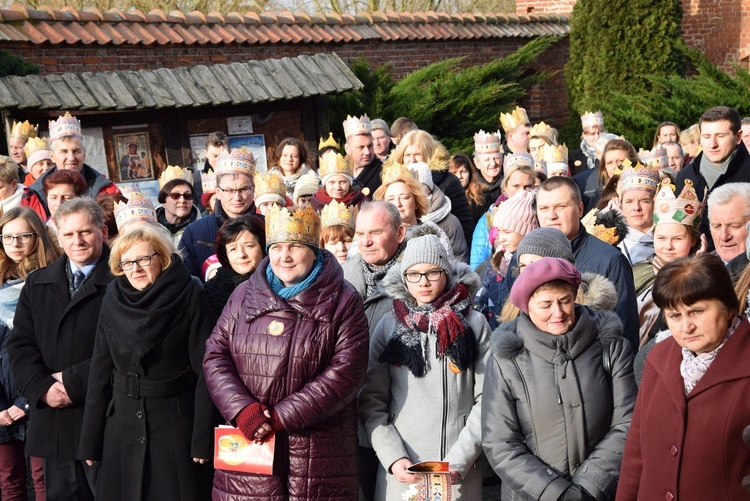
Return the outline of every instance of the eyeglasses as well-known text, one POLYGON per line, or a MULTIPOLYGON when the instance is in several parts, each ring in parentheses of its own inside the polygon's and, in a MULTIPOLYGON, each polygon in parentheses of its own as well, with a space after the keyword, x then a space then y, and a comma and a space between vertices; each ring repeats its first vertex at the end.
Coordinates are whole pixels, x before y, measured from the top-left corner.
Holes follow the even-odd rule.
POLYGON ((248 193, 254 189, 253 187, 246 187, 237 189, 225 188, 218 187, 218 189, 225 193, 229 194, 231 196, 237 194, 242 198, 248 197, 248 193))
POLYGON ((191 193, 184 193, 172 192, 167 195, 173 200, 180 200, 178 199, 183 198, 187 201, 192 201, 193 199, 193 194, 191 193))
POLYGON ((426 277, 429 282, 434 282, 440 279, 441 275, 446 271, 438 268, 433 270, 430 270, 424 273, 414 272, 406 272, 404 276, 407 282, 412 283, 417 283, 421 282, 422 278, 426 277))
POLYGON ((149 255, 141 256, 134 260, 126 261, 120 261, 117 265, 120 270, 125 271, 130 271, 136 264, 142 268, 150 266, 153 257, 159 255, 156 252, 149 255))
POLYGON ((35 235, 35 233, 23 233, 16 235, 0 235, 0 239, 4 245, 12 245, 16 239, 20 244, 28 244, 35 235))

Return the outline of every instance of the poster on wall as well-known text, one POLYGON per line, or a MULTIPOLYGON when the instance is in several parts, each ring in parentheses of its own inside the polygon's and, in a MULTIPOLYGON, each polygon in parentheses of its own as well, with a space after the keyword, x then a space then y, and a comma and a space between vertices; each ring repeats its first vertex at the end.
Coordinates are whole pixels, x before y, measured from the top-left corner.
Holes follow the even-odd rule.
POLYGON ((151 149, 148 131, 113 135, 116 157, 118 161, 118 182, 128 182, 150 180, 155 179, 151 149))
POLYGON ((256 172, 266 172, 268 168, 267 163, 265 143, 263 134, 256 134, 254 135, 246 135, 229 137, 230 147, 232 149, 240 148, 244 146, 252 153, 256 160, 256 172))
POLYGON ((206 158, 206 140, 209 135, 190 135, 191 158, 193 159, 192 169, 196 171, 201 171, 204 166, 206 158))

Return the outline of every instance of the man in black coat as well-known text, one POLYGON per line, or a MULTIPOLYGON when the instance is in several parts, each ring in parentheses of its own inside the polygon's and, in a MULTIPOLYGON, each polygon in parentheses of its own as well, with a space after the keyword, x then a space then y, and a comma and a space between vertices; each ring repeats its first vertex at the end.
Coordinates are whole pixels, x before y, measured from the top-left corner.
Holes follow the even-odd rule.
POLYGON ((346 139, 345 150, 348 159, 353 167, 353 186, 369 197, 381 186, 382 161, 375 155, 371 130, 371 123, 366 114, 359 118, 348 116, 343 125, 346 139))
MULTIPOLYGON (((710 194, 714 189, 729 183, 750 182, 750 155, 742 140, 741 117, 735 109, 724 106, 718 106, 705 111, 699 122, 702 152, 695 157, 690 164, 679 172, 676 183, 676 193, 681 193, 687 179, 691 180, 698 196, 702 200, 706 191, 710 194)), ((701 222, 700 231, 708 238, 709 250, 713 250, 714 246, 710 231, 710 222, 707 214, 701 222)))
POLYGON ((101 208, 92 198, 77 198, 62 205, 55 214, 59 242, 65 254, 48 266, 29 275, 22 290, 16 311, 14 327, 8 342, 11 370, 21 392, 32 405, 26 445, 26 454, 44 459, 45 480, 48 500, 93 500, 96 489, 97 466, 88 466, 77 458, 90 365, 101 304, 107 285, 113 279, 108 264, 109 249, 104 245, 108 234, 101 208))

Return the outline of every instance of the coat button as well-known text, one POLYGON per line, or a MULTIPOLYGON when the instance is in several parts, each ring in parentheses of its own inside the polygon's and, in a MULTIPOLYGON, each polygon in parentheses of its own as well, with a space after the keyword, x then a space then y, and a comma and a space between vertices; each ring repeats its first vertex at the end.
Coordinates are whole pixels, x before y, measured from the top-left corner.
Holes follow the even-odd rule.
POLYGON ((673 456, 677 456, 678 454, 678 449, 674 444, 670 449, 670 454, 673 456))
POLYGON ((142 411, 138 411, 136 414, 136 417, 139 419, 143 419, 143 413, 142 411))
POLYGON ((666 501, 673 501, 674 497, 674 496, 671 492, 667 492, 665 497, 666 501))
POLYGON ((146 443, 146 441, 145 437, 141 437, 139 440, 140 444, 142 444, 142 445, 146 443))

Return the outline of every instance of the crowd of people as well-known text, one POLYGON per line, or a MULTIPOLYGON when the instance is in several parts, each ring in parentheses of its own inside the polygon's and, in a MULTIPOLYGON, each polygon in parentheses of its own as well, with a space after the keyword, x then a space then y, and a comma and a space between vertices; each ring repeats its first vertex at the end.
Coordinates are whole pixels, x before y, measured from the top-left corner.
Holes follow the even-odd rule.
POLYGON ((0 159, 0 500, 26 500, 29 481, 38 500, 316 500, 419 501, 426 499, 482 500, 483 484, 498 483, 502 500, 738 500, 750 497, 750 266, 750 121, 731 108, 717 105, 683 131, 672 121, 658 125, 651 150, 637 150, 626 138, 607 131, 601 112, 584 113, 580 146, 569 152, 548 123, 531 124, 523 107, 499 115, 503 131, 475 133, 473 156, 451 151, 407 117, 393 122, 350 115, 343 124, 343 148, 331 132, 314 155, 300 138, 284 138, 275 147, 273 167, 261 173, 251 152, 231 147, 221 131, 207 136, 206 163, 197 184, 192 170, 170 165, 159 174, 158 207, 139 191, 123 196, 118 187, 88 164, 79 120, 67 114, 50 123, 46 139, 30 122, 13 122, 8 157, 0 159), (215 467, 214 432, 223 425, 233 426, 244 444, 273 444, 267 471, 215 467), (425 474, 424 461, 440 465, 440 473, 425 474))

